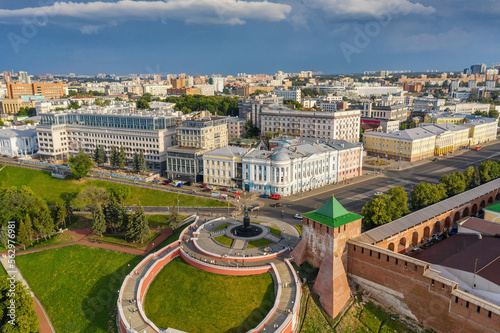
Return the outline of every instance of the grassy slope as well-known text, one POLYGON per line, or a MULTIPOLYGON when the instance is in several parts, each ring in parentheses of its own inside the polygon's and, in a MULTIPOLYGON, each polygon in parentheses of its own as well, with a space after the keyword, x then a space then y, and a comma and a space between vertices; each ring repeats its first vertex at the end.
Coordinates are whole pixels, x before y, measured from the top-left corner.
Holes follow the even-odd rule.
POLYGON ((118 252, 80 245, 68 246, 20 256, 16 257, 18 266, 31 287, 45 308, 57 332, 116 332, 116 302, 118 295, 118 291, 124 278, 138 263, 142 258, 118 252))
POLYGON ((177 257, 160 272, 151 285, 145 298, 145 310, 148 317, 158 326, 164 328, 169 327, 192 333, 228 332, 226 333, 244 332, 256 326, 267 314, 272 307, 274 300, 273 281, 270 274, 244 277, 231 277, 210 273, 195 269, 177 257))
MULTIPOLYGON (((127 205, 133 205, 141 203, 144 206, 171 206, 177 203, 177 194, 173 193, 133 186, 119 184, 100 180, 88 179, 86 178, 81 181, 68 179, 62 180, 51 177, 50 172, 11 166, 6 166, 0 173, 0 187, 6 187, 13 186, 20 187, 24 185, 31 187, 35 193, 37 193, 47 200, 48 204, 53 204, 57 201, 62 201, 67 195, 81 191, 84 187, 91 186, 110 188, 117 188, 122 186, 131 187, 132 197, 127 201, 127 205)), ((179 197, 180 206, 192 206, 223 207, 227 206, 227 203, 210 199, 180 194, 179 197)))

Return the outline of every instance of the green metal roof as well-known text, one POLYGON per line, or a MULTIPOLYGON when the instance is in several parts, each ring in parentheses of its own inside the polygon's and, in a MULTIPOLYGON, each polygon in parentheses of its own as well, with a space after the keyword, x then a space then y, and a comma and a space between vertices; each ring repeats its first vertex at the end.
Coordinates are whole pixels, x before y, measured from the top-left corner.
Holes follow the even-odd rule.
POLYGON ((489 206, 487 207, 483 209, 488 210, 500 213, 500 202, 498 203, 489 206))
POLYGON ((348 212, 333 196, 328 202, 319 209, 315 211, 310 212, 303 215, 308 218, 331 227, 338 227, 362 218, 362 216, 352 213, 348 212))

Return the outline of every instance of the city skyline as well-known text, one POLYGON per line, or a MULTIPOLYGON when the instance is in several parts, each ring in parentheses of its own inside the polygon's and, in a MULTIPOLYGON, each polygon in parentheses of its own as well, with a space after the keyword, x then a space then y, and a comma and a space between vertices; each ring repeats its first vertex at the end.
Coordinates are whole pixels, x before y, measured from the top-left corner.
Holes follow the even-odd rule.
POLYGON ((427 0, 412 2, 404 0, 368 0, 350 1, 340 0, 322 1, 318 0, 278 2, 238 1, 146 1, 91 1, 67 2, 39 1, 33 4, 27 0, 5 4, 0 11, 0 32, 5 38, 0 55, 4 69, 24 70, 37 75, 74 72, 81 74, 113 73, 119 75, 131 73, 157 74, 176 73, 204 74, 273 73, 280 69, 286 72, 314 69, 333 74, 358 73, 368 70, 392 69, 458 71, 474 63, 481 62, 491 66, 496 64, 499 46, 490 42, 500 29, 493 23, 500 13, 500 5, 479 3, 442 1, 438 3, 427 0))

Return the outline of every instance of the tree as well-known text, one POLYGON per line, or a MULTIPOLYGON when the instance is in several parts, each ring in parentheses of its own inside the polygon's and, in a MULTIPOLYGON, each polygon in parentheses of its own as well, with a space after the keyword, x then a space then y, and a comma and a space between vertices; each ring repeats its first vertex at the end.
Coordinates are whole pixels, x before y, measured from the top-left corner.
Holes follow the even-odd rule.
POLYGON ((119 228, 122 224, 123 217, 119 198, 115 195, 111 195, 110 199, 105 207, 105 216, 107 225, 111 226, 112 229, 115 234, 118 227, 119 228))
POLYGON ((440 183, 444 186, 447 196, 450 197, 461 193, 465 191, 467 186, 466 181, 466 177, 463 173, 457 172, 449 175, 443 175, 440 180, 440 183))
POLYGON ((101 208, 107 204, 109 199, 109 193, 105 188, 101 187, 90 186, 85 188, 79 193, 77 195, 74 201, 75 205, 81 208, 89 208, 93 214, 97 212, 99 208, 101 208))
POLYGON ((57 201, 55 206, 54 215, 54 221, 55 225, 59 228, 64 225, 65 228, 66 226, 66 222, 67 212, 66 208, 62 202, 61 201, 57 201))
POLYGON ((106 230, 106 222, 102 207, 99 207, 93 216, 93 222, 92 227, 93 233, 101 237, 102 237, 102 235, 106 230))
POLYGON ((118 167, 119 163, 119 158, 118 154, 119 154, 115 146, 112 146, 110 154, 110 165, 115 168, 118 167))
POLYGON ((30 237, 31 231, 23 221, 21 221, 19 226, 18 235, 17 239, 19 243, 23 245, 24 250, 26 249, 26 245, 30 245, 31 244, 30 237))
POLYGON ((32 297, 28 291, 22 283, 18 281, 13 282, 14 285, 11 289, 11 280, 4 278, 0 280, 0 304, 2 304, 2 316, 0 316, 0 332, 7 333, 34 333, 39 331, 39 320, 34 307, 34 302, 32 297), (5 306, 11 303, 15 304, 16 313, 15 325, 9 322, 12 319, 7 315, 5 306), (12 288, 17 291, 11 294, 12 288))
POLYGON ((293 105, 294 107, 294 109, 298 110, 302 110, 303 107, 302 104, 297 101, 290 99, 289 100, 285 100, 283 103, 286 105, 293 105))
POLYGON ((147 110, 150 109, 149 103, 145 100, 144 99, 140 99, 139 101, 138 99, 136 106, 137 104, 137 109, 147 110))
POLYGON ((391 213, 392 220, 397 219, 409 213, 408 204, 408 197, 404 187, 400 186, 392 187, 387 193, 390 199, 390 201, 394 203, 394 209, 391 213))
POLYGON ((488 117, 491 118, 498 118, 499 116, 499 111, 495 110, 497 109, 493 109, 488 112, 488 117))
POLYGON ((6 225, 2 225, 0 231, 0 244, 1 244, 6 248, 7 248, 9 237, 8 228, 6 225))
POLYGON ((473 178, 475 170, 475 168, 471 166, 467 168, 466 168, 463 173, 464 177, 464 181, 466 185, 467 188, 471 188, 472 187, 471 185, 473 178))
POLYGON ((150 101, 151 103, 151 99, 152 95, 149 93, 145 93, 141 98, 142 99, 149 103, 150 101))
POLYGON ((100 146, 99 148, 98 157, 98 164, 102 165, 106 163, 107 163, 108 160, 106 152, 104 146, 100 146))
POLYGON ((170 227, 174 229, 178 227, 181 223, 182 222, 181 219, 180 215, 178 214, 176 206, 173 206, 171 210, 171 213, 169 217, 169 223, 170 227))
POLYGON ((100 159, 100 152, 99 147, 96 143, 94 151, 93 160, 96 164, 100 165, 99 161, 100 159))
POLYGON ((252 120, 248 120, 246 124, 245 125, 246 133, 246 137, 249 138, 256 139, 260 138, 260 129, 256 126, 254 125, 252 120))
POLYGON ((135 172, 139 172, 139 155, 135 152, 133 156, 132 167, 133 167, 133 171, 135 172))
POLYGON ((139 206, 132 218, 134 226, 135 232, 135 236, 134 241, 137 241, 142 243, 149 238, 151 234, 149 226, 149 223, 144 211, 143 207, 140 204, 139 206))
POLYGON ((374 228, 372 227, 376 226, 381 225, 392 221, 390 213, 387 208, 387 198, 384 196, 375 196, 371 201, 364 205, 361 212, 363 216, 363 223, 366 229, 374 228))
POLYGON ((120 148, 120 150, 118 156, 118 168, 120 169, 124 169, 126 165, 127 161, 125 151, 123 146, 121 143, 120 148))
POLYGON ((416 185, 414 189, 411 193, 411 199, 412 209, 416 211, 423 208, 438 202, 446 198, 446 193, 445 188, 442 184, 436 185, 428 183, 421 182, 416 185))
POLYGON ((471 188, 476 187, 480 185, 481 185, 481 173, 478 166, 477 165, 474 169, 474 171, 470 186, 471 188))
POLYGON ((141 172, 145 172, 147 171, 147 167, 144 154, 142 150, 141 149, 138 159, 138 170, 141 172))
POLYGON ((213 86, 214 82, 213 78, 209 78, 208 82, 211 86, 212 84, 213 86))
POLYGON ((80 153, 80 154, 74 157, 70 157, 69 160, 70 169, 73 175, 80 179, 86 176, 89 170, 93 167, 93 163, 88 155, 84 154, 85 153, 80 153))

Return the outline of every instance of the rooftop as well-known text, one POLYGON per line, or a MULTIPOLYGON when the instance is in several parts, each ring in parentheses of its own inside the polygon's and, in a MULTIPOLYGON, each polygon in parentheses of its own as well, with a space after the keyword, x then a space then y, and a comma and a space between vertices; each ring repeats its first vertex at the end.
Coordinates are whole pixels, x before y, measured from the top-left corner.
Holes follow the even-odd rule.
POLYGON ((241 157, 245 155, 251 149, 247 148, 243 148, 234 146, 226 146, 224 147, 215 149, 211 151, 204 153, 204 156, 208 155, 212 156, 233 157, 239 156, 241 157))
POLYGON ((0 128, 0 138, 6 138, 23 137, 36 136, 36 128, 33 126, 16 126, 14 127, 10 127, 0 128))
POLYGON ((320 209, 306 213, 303 216, 315 221, 331 227, 338 227, 357 220, 362 218, 362 216, 349 212, 333 197, 324 205, 320 209))
POLYGON ((500 223, 490 221, 474 217, 471 217, 465 221, 461 223, 461 227, 476 231, 480 233, 493 236, 500 235, 500 223))
POLYGON ((480 239, 477 235, 472 234, 458 234, 447 238, 428 248, 423 251, 410 255, 414 258, 445 267, 451 268, 472 273, 476 272, 476 274, 500 286, 500 237, 484 236, 480 239))

